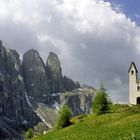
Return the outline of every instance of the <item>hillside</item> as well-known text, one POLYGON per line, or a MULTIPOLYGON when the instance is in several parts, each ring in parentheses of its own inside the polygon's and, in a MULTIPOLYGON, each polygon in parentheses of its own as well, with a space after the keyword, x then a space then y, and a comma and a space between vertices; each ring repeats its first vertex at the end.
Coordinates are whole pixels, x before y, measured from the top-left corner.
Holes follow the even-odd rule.
POLYGON ((79 116, 72 119, 73 125, 70 126, 66 128, 59 130, 55 130, 39 137, 33 138, 32 140, 78 140, 76 139, 85 140, 93 140, 91 139, 98 140, 129 140, 133 138, 131 137, 137 137, 135 138, 140 139, 140 107, 138 106, 134 106, 130 107, 126 105, 115 105, 112 110, 112 112, 104 115, 96 116, 92 114, 91 115, 79 116))

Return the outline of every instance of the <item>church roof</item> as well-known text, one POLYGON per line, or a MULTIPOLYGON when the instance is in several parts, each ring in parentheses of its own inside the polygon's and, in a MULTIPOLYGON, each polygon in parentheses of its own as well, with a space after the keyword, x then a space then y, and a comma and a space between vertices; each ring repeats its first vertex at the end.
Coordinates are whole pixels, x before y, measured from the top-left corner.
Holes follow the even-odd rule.
POLYGON ((137 68, 134 62, 132 61, 130 66, 128 72, 130 72, 132 66, 134 66, 135 69, 138 74, 138 72, 137 68))

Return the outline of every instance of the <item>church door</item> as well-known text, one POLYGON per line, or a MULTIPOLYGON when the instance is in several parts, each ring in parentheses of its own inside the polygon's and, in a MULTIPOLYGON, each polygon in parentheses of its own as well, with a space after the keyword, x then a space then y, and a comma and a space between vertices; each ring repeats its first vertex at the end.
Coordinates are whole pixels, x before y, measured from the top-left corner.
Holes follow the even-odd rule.
POLYGON ((137 104, 140 104, 140 97, 137 97, 137 104))

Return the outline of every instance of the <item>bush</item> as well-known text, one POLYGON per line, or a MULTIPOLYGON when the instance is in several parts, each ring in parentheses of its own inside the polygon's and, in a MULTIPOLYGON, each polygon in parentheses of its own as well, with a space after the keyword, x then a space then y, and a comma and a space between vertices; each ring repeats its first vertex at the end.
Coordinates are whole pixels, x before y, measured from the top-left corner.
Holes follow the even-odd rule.
POLYGON ((60 129, 65 127, 69 125, 70 125, 70 117, 71 113, 67 105, 64 105, 61 110, 62 111, 59 111, 58 123, 57 124, 57 129, 60 129))
POLYGON ((33 129, 31 128, 29 128, 26 134, 26 138, 32 138, 33 136, 33 129))
POLYGON ((92 106, 93 110, 93 112, 97 114, 97 115, 104 114, 108 112, 110 108, 111 103, 112 105, 111 101, 110 101, 108 96, 106 92, 105 94, 105 90, 102 85, 99 90, 96 94, 95 98, 94 98, 92 106))

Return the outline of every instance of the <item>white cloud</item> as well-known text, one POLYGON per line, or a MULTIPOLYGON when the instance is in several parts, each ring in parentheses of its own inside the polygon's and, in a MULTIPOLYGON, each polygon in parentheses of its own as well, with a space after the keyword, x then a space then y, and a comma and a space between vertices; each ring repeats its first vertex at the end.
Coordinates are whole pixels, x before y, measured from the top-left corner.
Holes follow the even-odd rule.
POLYGON ((111 4, 113 10, 114 10, 119 13, 122 13, 123 11, 123 5, 118 3, 112 2, 112 6, 111 4))
POLYGON ((35 48, 38 50, 45 60, 47 55, 48 55, 49 51, 55 51, 60 57, 63 68, 64 73, 73 78, 82 82, 97 86, 97 83, 104 82, 108 89, 111 93, 113 99, 117 99, 117 96, 120 101, 125 101, 128 93, 128 82, 127 71, 129 64, 131 60, 138 62, 140 53, 140 29, 131 19, 126 17, 122 11, 120 5, 112 5, 108 2, 101 0, 33 0, 27 1, 23 0, 0 0, 0 38, 3 40, 7 47, 11 47, 17 49, 20 53, 25 51, 31 48, 35 48))

